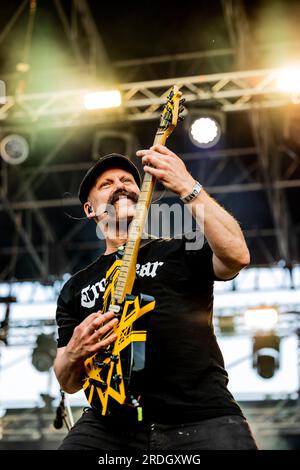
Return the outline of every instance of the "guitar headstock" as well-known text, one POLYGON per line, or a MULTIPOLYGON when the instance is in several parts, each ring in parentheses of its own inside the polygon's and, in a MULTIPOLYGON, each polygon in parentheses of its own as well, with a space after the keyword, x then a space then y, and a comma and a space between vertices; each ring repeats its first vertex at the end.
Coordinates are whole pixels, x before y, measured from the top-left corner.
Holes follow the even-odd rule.
POLYGON ((179 120, 183 119, 180 115, 184 108, 182 105, 185 99, 181 99, 182 93, 178 88, 178 87, 174 85, 167 98, 167 101, 163 108, 161 116, 157 134, 161 135, 164 142, 173 131, 177 124, 179 120))

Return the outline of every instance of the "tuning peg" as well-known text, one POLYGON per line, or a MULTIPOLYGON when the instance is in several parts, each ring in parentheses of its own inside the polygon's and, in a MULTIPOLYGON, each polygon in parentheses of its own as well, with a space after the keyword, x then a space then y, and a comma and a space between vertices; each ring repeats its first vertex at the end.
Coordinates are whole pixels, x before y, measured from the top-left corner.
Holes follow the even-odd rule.
POLYGON ((180 106, 179 109, 179 113, 183 112, 185 109, 185 107, 184 106, 180 106))
POLYGON ((183 121, 184 119, 184 117, 182 116, 178 116, 178 121, 183 121))
POLYGON ((186 101, 185 98, 181 98, 179 104, 180 102, 180 106, 181 105, 186 101))

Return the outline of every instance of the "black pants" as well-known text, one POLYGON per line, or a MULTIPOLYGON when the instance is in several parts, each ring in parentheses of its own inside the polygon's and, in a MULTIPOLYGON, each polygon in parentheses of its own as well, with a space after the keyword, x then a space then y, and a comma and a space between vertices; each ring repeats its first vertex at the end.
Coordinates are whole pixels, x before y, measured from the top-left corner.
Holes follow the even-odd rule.
POLYGON ((91 408, 84 411, 82 416, 68 434, 58 450, 126 450, 130 451, 139 450, 147 451, 156 450, 256 450, 257 446, 247 423, 243 417, 234 415, 219 417, 194 423, 170 425, 154 423, 137 423, 131 424, 113 419, 98 416, 91 408))

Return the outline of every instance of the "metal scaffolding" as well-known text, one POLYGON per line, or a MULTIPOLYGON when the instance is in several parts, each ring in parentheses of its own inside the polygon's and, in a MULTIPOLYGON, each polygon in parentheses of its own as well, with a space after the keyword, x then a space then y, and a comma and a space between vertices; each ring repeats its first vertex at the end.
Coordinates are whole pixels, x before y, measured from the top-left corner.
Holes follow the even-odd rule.
POLYGON ((213 104, 224 112, 232 112, 285 106, 292 103, 290 95, 281 93, 276 86, 276 82, 280 73, 280 69, 257 70, 239 71, 206 75, 199 75, 121 84, 116 84, 115 88, 122 92, 122 105, 121 109, 106 112, 90 113, 84 110, 84 95, 92 90, 88 88, 43 93, 21 94, 17 96, 7 96, 6 101, 0 108, 0 120, 13 119, 16 125, 26 122, 39 123, 44 117, 49 119, 41 123, 44 127, 53 126, 61 127, 106 122, 108 118, 113 122, 120 121, 135 121, 155 119, 159 116, 158 110, 165 101, 171 87, 175 84, 180 88, 188 106, 193 105, 213 104))
MULTIPOLYGON (((298 259, 297 244, 299 225, 294 226, 286 195, 287 191, 300 186, 298 171, 300 160, 292 149, 281 143, 270 123, 268 113, 275 108, 283 108, 297 102, 298 97, 280 92, 276 85, 281 69, 257 69, 256 55, 276 49, 276 44, 257 45, 256 50, 252 47, 251 30, 242 0, 222 0, 223 14, 230 42, 221 48, 149 57, 110 61, 101 34, 86 0, 72 0, 68 3, 55 0, 53 6, 59 24, 62 28, 76 65, 67 72, 73 75, 84 73, 83 87, 42 93, 28 93, 20 88, 7 96, 6 103, 0 105, 1 133, 26 133, 37 136, 45 129, 62 129, 52 148, 30 167, 12 168, 4 162, 0 170, 1 188, 0 215, 12 229, 11 243, 3 243, 0 254, 9 259, 1 271, 0 279, 8 279, 13 276, 18 261, 22 255, 28 254, 35 270, 34 278, 47 282, 52 279, 49 264, 54 249, 60 249, 60 261, 65 270, 73 269, 80 253, 96 249, 100 241, 80 238, 86 230, 86 224, 74 222, 63 236, 59 235, 51 213, 52 209, 78 208, 79 202, 74 193, 83 173, 91 166, 91 161, 64 162, 59 163, 54 160, 66 149, 78 132, 78 128, 89 129, 96 128, 96 132, 114 128, 117 135, 119 126, 125 126, 127 133, 133 132, 145 121, 157 119, 170 88, 175 84, 180 88, 186 101, 187 111, 207 107, 220 110, 230 116, 248 116, 253 141, 223 149, 179 153, 188 167, 196 162, 214 162, 214 166, 203 182, 207 191, 222 203, 226 197, 238 193, 245 194, 260 191, 266 198, 272 218, 272 227, 251 227, 244 232, 246 236, 272 265, 279 258, 291 267, 298 259), (91 76, 94 85, 99 82, 100 75, 105 79, 104 83, 121 91, 122 105, 119 109, 92 111, 84 110, 83 101, 85 93, 91 91, 91 76), (201 74, 201 61, 217 61, 226 58, 230 71, 201 74), (57 191, 46 195, 39 189, 54 176, 57 191), (234 168, 235 174, 225 185, 222 180, 222 175, 234 168), (33 235, 37 230, 40 234, 38 243, 34 242, 33 235), (269 239, 276 240, 276 248, 269 247, 269 239), (289 162, 288 167, 282 171, 283 158, 289 162), (68 191, 71 195, 65 201, 61 195, 68 191), (12 181, 19 181, 16 190, 12 190, 12 181), (148 76, 148 80, 134 80, 141 76, 148 76), (148 72, 141 75, 140 70, 148 72)), ((31 2, 23 1, 0 34, 0 43, 6 39, 31 2)), ((1 75, 8 85, 21 77, 18 72, 1 75)), ((158 190, 154 198, 174 198, 173 193, 158 190)), ((43 71, 35 70, 33 75, 42 77, 43 71)), ((294 50, 299 49, 299 43, 294 43, 294 50)), ((48 71, 54 75, 60 71, 48 71)))

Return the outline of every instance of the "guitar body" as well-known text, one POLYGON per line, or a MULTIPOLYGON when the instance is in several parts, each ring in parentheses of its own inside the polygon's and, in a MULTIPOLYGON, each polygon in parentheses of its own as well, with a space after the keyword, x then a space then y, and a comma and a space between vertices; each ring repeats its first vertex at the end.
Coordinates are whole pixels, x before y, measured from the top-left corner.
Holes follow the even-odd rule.
POLYGON ((144 354, 140 355, 141 351, 144 353, 147 334, 145 330, 135 330, 134 323, 138 319, 145 314, 153 310, 155 306, 155 302, 153 297, 140 294, 138 296, 130 295, 126 296, 124 302, 120 305, 112 305, 111 302, 114 296, 114 292, 123 260, 117 259, 106 273, 106 286, 103 298, 103 314, 109 310, 114 310, 116 315, 119 319, 118 325, 115 331, 117 338, 113 345, 104 350, 97 353, 85 361, 85 369, 86 377, 84 381, 83 389, 90 404, 94 408, 100 411, 102 415, 106 415, 109 411, 109 404, 112 399, 123 405, 139 406, 138 398, 130 394, 130 381, 133 370, 140 370, 144 365, 144 354))

